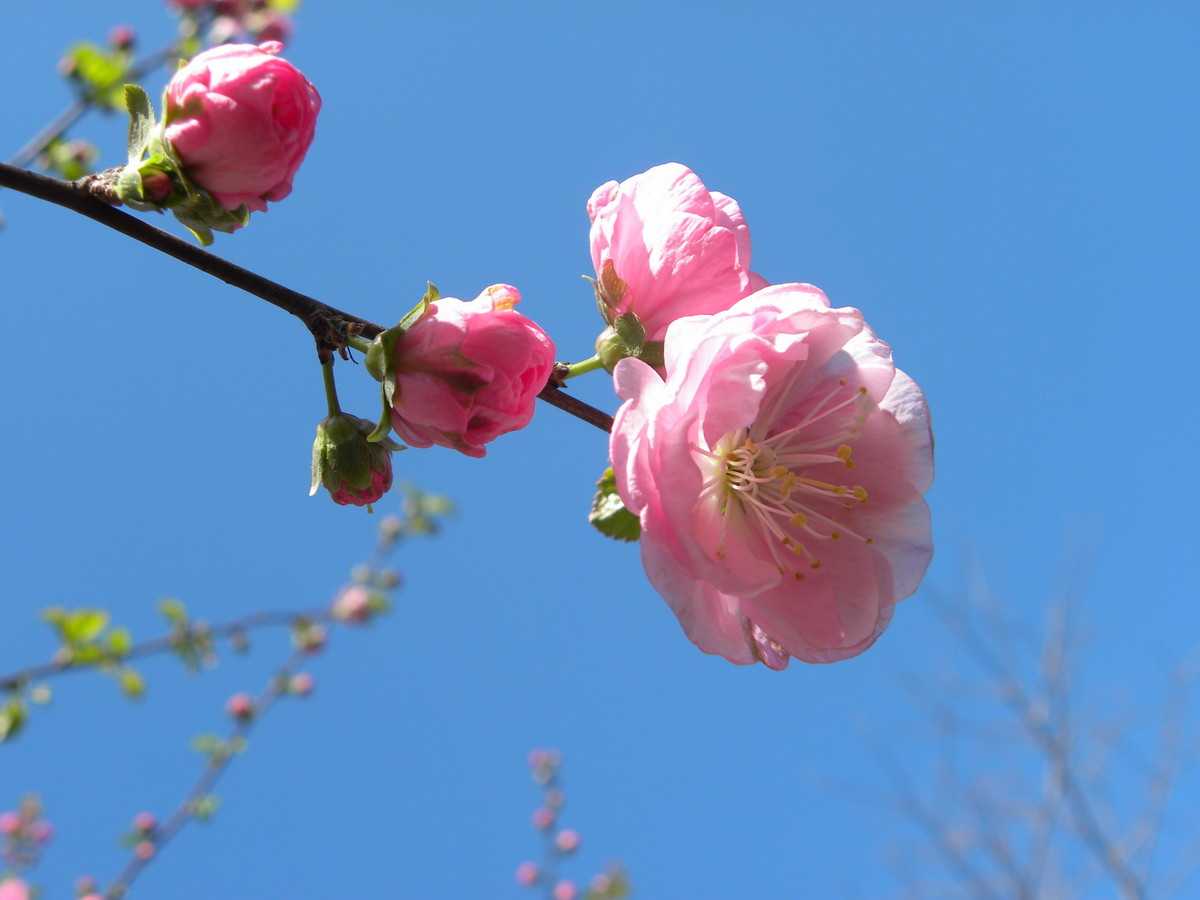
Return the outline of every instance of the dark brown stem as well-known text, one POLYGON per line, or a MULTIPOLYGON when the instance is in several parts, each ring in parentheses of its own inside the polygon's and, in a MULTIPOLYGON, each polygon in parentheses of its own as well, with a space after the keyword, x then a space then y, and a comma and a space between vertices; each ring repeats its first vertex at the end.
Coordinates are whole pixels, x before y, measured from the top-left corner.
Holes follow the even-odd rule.
MULTIPOLYGON (((195 817, 196 804, 210 793, 237 754, 233 748, 226 752, 213 754, 208 764, 180 804, 171 814, 149 837, 155 852, 146 859, 133 854, 129 861, 104 894, 108 900, 120 900, 127 892, 130 886, 150 863, 159 856, 168 843, 195 817)), ((254 700, 252 716, 237 720, 226 741, 232 743, 243 740, 280 697, 288 691, 289 680, 306 656, 305 650, 296 650, 285 664, 275 671, 263 692, 254 700)))
MULTIPOLYGON (((90 184, 70 183, 0 163, 0 185, 64 207, 98 222, 260 298, 300 319, 316 339, 319 348, 340 349, 346 345, 346 337, 351 333, 373 338, 384 330, 382 326, 323 303, 221 258, 96 199, 90 184)), ((613 417, 567 394, 549 383, 539 395, 540 399, 604 431, 611 431, 613 417)))

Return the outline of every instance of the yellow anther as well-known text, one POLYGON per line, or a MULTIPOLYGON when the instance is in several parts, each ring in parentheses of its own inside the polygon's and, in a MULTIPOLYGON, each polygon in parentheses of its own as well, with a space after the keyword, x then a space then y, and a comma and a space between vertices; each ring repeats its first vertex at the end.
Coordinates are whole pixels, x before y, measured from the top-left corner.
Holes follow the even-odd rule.
POLYGON ((859 501, 865 503, 868 498, 868 493, 864 487, 860 485, 855 485, 852 490, 854 497, 859 501))
POLYGON ((798 571, 797 571, 793 573, 794 580, 798 581, 802 581, 805 579, 805 575, 798 571))
POLYGON ((830 538, 833 540, 838 540, 841 538, 841 534, 835 530, 830 533, 830 538))
POLYGON ((790 520, 791 524, 800 527, 804 527, 807 523, 807 516, 802 513, 795 513, 790 520))
POLYGON ((852 458, 852 449, 850 445, 842 444, 836 449, 836 455, 847 468, 854 468, 855 463, 852 458))
POLYGON ((821 568, 821 561, 818 559, 814 559, 811 564, 811 568, 815 570, 821 568))

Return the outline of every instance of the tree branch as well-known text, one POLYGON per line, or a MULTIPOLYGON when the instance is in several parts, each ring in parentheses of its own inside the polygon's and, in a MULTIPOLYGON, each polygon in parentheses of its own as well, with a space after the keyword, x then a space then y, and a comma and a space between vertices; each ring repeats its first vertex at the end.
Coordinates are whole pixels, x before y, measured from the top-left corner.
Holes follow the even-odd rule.
MULTIPOLYGON (((213 625, 197 622, 189 624, 184 632, 178 632, 134 644, 121 658, 121 662, 174 651, 181 637, 223 638, 263 627, 291 627, 301 621, 327 623, 334 621, 331 613, 327 608, 306 611, 268 611, 256 612, 234 620, 213 625)), ((101 661, 78 664, 68 658, 32 666, 0 677, 0 691, 16 690, 29 683, 69 672, 79 672, 97 669, 101 661)))
MULTIPOLYGON (((212 754, 210 761, 178 807, 154 832, 152 838, 154 853, 146 858, 134 854, 104 894, 108 900, 120 900, 144 869, 160 854, 162 850, 195 816, 196 803, 209 794, 229 766, 236 752, 230 750, 212 754)), ((307 655, 304 650, 296 650, 273 675, 262 693, 254 700, 253 715, 238 720, 225 743, 232 744, 245 739, 255 724, 288 689, 289 679, 307 655)))
MULTIPOLYGON (((219 257, 98 200, 91 195, 84 182, 66 182, 0 163, 0 185, 60 206, 87 217, 260 298, 300 319, 313 335, 320 347, 342 347, 351 332, 372 338, 385 330, 382 326, 321 302, 219 257)), ((610 415, 566 393, 554 384, 548 384, 539 395, 540 399, 604 431, 610 431, 613 419, 610 415)))

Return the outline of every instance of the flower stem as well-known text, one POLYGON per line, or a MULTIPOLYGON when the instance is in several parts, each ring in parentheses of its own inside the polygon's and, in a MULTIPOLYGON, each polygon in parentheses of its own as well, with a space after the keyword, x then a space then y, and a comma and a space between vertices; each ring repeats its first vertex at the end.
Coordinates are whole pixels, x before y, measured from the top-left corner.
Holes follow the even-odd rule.
POLYGON ((586 359, 567 365, 566 370, 561 376, 564 381, 604 367, 598 355, 594 355, 586 359))
POLYGON ((330 359, 322 364, 322 369, 328 412, 330 416, 341 415, 341 410, 338 400, 335 381, 333 371, 333 360, 330 359))
POLYGON ((346 337, 347 345, 365 354, 370 350, 372 342, 360 337, 352 335, 346 337))

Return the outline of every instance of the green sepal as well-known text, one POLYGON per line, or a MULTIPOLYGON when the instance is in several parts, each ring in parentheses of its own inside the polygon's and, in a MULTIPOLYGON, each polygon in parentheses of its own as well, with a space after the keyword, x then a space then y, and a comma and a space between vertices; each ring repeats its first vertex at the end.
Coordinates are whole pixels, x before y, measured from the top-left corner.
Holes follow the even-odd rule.
POLYGON ((124 102, 130 118, 127 144, 128 162, 131 166, 141 161, 149 146, 156 126, 155 114, 148 94, 139 84, 125 84, 123 88, 124 102))
POLYGON ((122 667, 116 675, 119 686, 123 694, 131 700, 139 700, 145 695, 145 682, 142 676, 134 669, 130 667, 122 667))
POLYGON ((367 442, 376 443, 387 440, 391 429, 391 405, 388 400, 386 387, 381 389, 381 410, 380 417, 375 427, 367 437, 367 442))
POLYGON ((640 537, 640 523, 637 517, 628 511, 624 506, 617 491, 613 469, 608 467, 597 482, 596 491, 588 517, 588 522, 603 535, 621 541, 637 541, 640 537))
POLYGON ((630 351, 629 355, 639 355, 645 341, 646 332, 640 321, 639 317, 633 312, 627 312, 617 317, 612 324, 615 332, 625 346, 630 351))

